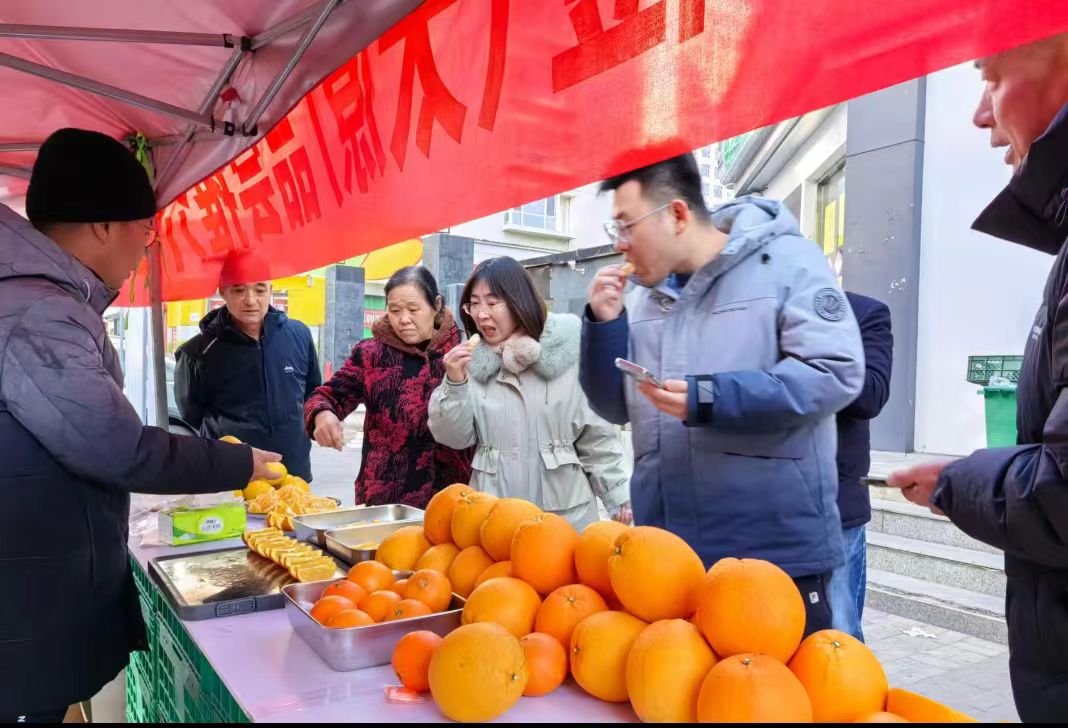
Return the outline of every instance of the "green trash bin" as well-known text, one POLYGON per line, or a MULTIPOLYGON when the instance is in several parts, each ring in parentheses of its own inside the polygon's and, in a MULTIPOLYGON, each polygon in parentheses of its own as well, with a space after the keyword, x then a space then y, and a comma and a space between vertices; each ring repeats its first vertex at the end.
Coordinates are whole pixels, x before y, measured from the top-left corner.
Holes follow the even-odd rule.
POLYGON ((1016 425, 1017 411, 1017 388, 1015 384, 986 386, 979 392, 985 396, 985 414, 987 447, 1009 447, 1017 445, 1017 429, 1016 425))

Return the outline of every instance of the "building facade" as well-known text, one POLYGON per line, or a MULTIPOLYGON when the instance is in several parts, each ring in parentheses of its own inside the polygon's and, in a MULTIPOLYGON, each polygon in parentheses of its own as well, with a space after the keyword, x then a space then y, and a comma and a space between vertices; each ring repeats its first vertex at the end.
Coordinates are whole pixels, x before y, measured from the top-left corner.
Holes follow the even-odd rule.
POLYGON ((820 244, 848 290, 877 298, 890 305, 896 342, 891 400, 871 431, 875 450, 962 455, 986 445, 983 398, 967 376, 969 356, 1021 355, 1052 258, 972 231, 971 222, 1009 179, 1010 172, 989 144, 989 134, 973 127, 970 119, 982 89, 979 73, 970 65, 962 65, 733 139, 720 145, 719 175, 738 195, 757 194, 782 200, 798 218, 805 235, 820 244))

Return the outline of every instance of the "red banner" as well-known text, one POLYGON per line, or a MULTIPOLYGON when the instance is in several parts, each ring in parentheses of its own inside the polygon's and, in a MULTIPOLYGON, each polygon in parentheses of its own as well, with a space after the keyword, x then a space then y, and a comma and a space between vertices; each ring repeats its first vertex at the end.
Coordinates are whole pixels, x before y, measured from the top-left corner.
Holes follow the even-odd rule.
MULTIPOLYGON (((1068 3, 1063 0, 804 0, 429 0, 315 88, 260 142, 174 201, 161 214, 165 300, 203 298, 215 291, 222 257, 233 248, 258 247, 272 260, 271 277, 291 275, 562 191, 644 164, 1067 29, 1068 3)), ((144 304, 143 265, 133 289, 144 304)), ((960 125, 965 130, 971 111, 961 109, 960 125)))

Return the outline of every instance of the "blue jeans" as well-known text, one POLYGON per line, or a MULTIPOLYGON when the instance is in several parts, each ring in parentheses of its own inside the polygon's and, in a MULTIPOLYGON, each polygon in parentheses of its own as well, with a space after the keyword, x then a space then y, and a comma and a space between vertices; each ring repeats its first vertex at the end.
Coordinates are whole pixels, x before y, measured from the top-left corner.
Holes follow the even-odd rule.
POLYGON ((865 525, 843 530, 845 544, 846 562, 831 573, 828 598, 832 609, 832 623, 834 629, 847 633, 863 641, 862 620, 866 588, 866 542, 865 525))

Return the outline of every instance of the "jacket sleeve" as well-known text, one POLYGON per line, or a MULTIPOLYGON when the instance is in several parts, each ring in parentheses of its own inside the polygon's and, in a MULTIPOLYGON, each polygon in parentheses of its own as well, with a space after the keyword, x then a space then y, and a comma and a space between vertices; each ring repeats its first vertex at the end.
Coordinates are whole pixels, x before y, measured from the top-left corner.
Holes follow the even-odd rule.
POLYGON ((429 405, 428 427, 436 442, 454 450, 463 450, 475 446, 478 442, 469 383, 452 384, 446 378, 432 395, 429 405))
POLYGON ((314 389, 306 401, 304 409, 306 431, 309 437, 313 437, 315 426, 315 416, 324 411, 331 411, 342 421, 346 418, 361 404, 365 403, 363 342, 359 342, 355 346, 342 368, 337 371, 327 383, 314 389))
POLYGON ((81 478, 124 492, 159 494, 212 493, 245 487, 253 472, 251 448, 200 438, 171 435, 163 429, 145 426, 103 363, 100 348, 92 333, 85 306, 63 295, 44 299, 29 309, 12 332, 0 363, 0 396, 12 414, 64 468, 81 478))
POLYGON ((858 398, 845 408, 840 414, 856 419, 869 420, 877 417, 889 399, 890 384, 893 354, 893 338, 890 311, 888 307, 880 302, 866 315, 859 322, 864 352, 865 368, 865 376, 863 388, 858 398))
POLYGON ((624 375, 615 367, 615 358, 627 358, 629 347, 629 325, 626 311, 615 321, 604 323, 596 322, 588 305, 583 320, 580 366, 580 383, 592 409, 597 415, 616 425, 625 425, 629 420, 624 391, 624 375))
POLYGON ((835 414, 855 399, 860 392, 864 381, 864 355, 857 323, 831 269, 819 249, 810 242, 798 240, 798 248, 792 251, 796 268, 784 294, 778 323, 780 359, 769 371, 754 370, 711 373, 689 377, 690 404, 687 425, 742 432, 766 432, 796 427, 835 414), (711 387, 712 403, 704 399, 702 390, 711 387))
POLYGON ((1051 373, 1058 392, 1056 400, 1044 425, 1041 444, 1013 448, 981 450, 949 465, 942 472, 932 502, 960 528, 973 537, 1020 558, 1054 569, 1068 569, 1068 344, 1068 298, 1065 284, 1062 289, 1051 326, 1053 344, 1051 373))
POLYGON ((587 404, 583 402, 581 409, 583 416, 582 429, 575 446, 582 467, 588 478, 594 493, 609 511, 614 510, 630 500, 629 478, 623 468, 623 450, 618 432, 614 426, 595 414, 587 404))
POLYGON ((204 417, 204 409, 202 403, 204 399, 194 356, 183 347, 177 350, 175 368, 175 398, 183 420, 196 429, 200 430, 204 417))
POLYGON ((317 352, 311 336, 310 331, 308 331, 308 369, 306 373, 306 380, 305 401, 307 401, 318 387, 322 386, 322 374, 320 370, 317 352))

